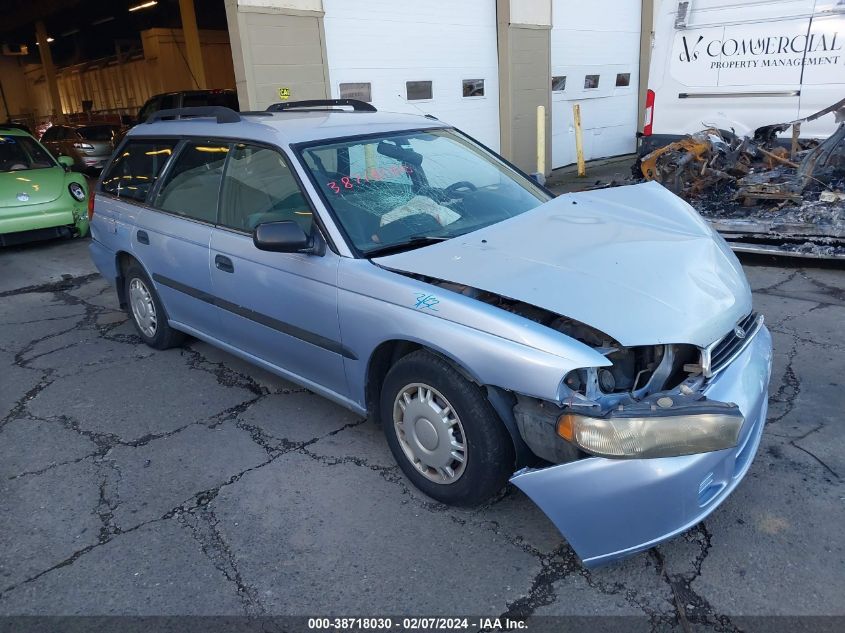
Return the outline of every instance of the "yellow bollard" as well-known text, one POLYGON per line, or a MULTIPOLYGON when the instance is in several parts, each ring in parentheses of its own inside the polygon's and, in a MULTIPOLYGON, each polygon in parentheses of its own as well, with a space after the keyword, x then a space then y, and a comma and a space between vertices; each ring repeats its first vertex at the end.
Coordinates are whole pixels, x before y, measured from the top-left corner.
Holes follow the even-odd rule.
POLYGON ((545 161, 546 157, 545 112, 545 108, 542 104, 537 107, 537 163, 537 173, 544 177, 546 170, 545 161))
POLYGON ((580 110, 580 104, 577 103, 573 105, 573 114, 575 133, 576 150, 577 170, 578 177, 586 177, 586 170, 584 158, 582 132, 580 110))

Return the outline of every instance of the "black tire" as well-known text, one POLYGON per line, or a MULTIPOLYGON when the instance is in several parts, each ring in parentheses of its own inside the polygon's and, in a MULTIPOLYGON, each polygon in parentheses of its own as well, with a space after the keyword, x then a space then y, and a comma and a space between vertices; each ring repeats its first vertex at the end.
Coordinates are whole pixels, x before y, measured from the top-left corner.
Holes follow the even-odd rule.
POLYGON ((131 262, 124 274, 124 294, 127 304, 127 311, 140 338, 149 346, 156 349, 162 350, 178 346, 186 339, 184 334, 170 327, 167 321, 167 313, 149 277, 140 265, 136 262, 131 262), (134 280, 138 280, 148 292, 154 306, 156 317, 157 315, 155 330, 152 336, 145 332, 140 325, 132 307, 132 301, 130 292, 134 280))
POLYGON ((504 425, 479 387, 468 380, 445 359, 421 349, 402 358, 389 370, 382 386, 380 404, 381 419, 388 444, 399 466, 416 487, 429 496, 445 504, 461 506, 473 506, 487 501, 504 487, 514 468, 514 451, 512 441, 504 425), (444 397, 460 420, 460 429, 465 436, 465 462, 461 475, 450 483, 439 483, 426 478, 406 453, 394 420, 394 407, 398 397, 408 386, 417 383, 427 384, 444 397))

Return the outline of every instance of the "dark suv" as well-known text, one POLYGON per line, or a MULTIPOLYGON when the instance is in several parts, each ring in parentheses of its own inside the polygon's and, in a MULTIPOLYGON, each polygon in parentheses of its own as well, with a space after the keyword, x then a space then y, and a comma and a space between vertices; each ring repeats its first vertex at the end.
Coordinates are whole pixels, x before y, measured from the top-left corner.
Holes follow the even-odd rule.
POLYGON ((145 122, 155 111, 187 107, 220 106, 226 107, 235 111, 240 110, 236 91, 231 89, 215 89, 213 90, 193 90, 158 94, 148 99, 139 111, 137 123, 145 122))

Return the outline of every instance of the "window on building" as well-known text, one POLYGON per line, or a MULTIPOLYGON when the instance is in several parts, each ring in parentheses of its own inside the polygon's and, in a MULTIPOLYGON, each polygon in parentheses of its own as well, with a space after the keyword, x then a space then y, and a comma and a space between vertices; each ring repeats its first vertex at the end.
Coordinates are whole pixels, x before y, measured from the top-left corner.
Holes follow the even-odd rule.
POLYGON ((408 100, 427 100, 433 98, 433 94, 432 81, 406 81, 406 94, 408 100))
POLYGON ((484 96, 484 79, 465 79, 462 81, 463 97, 477 97, 484 96))
POLYGON ((215 223, 217 219, 217 207, 223 168, 229 148, 228 144, 192 142, 185 145, 176 157, 173 168, 169 170, 163 185, 157 195, 154 206, 168 212, 209 223, 215 223))
POLYGON ((584 88, 587 89, 594 89, 599 87, 599 83, 600 75, 585 75, 584 88))
POLYGON ((371 90, 371 83, 368 82, 364 83, 341 83, 339 86, 339 90, 340 98, 357 99, 368 103, 372 101, 371 90))
POLYGON ((178 141, 172 139, 164 140, 145 140, 131 140, 126 143, 105 174, 102 183, 102 188, 105 192, 119 197, 143 202, 171 155, 178 141))
POLYGON ((616 76, 616 87, 626 87, 630 85, 630 73, 618 73, 616 76))
POLYGON ((566 76, 553 76, 551 84, 552 86, 552 91, 561 92, 565 90, 566 84, 566 76))
POLYGON ((296 221, 307 234, 311 233, 313 218, 311 209, 301 192, 297 182, 283 158, 278 152, 267 148, 245 144, 238 144, 233 148, 224 179, 220 220, 220 224, 235 229, 251 232, 261 223, 281 221, 296 221))

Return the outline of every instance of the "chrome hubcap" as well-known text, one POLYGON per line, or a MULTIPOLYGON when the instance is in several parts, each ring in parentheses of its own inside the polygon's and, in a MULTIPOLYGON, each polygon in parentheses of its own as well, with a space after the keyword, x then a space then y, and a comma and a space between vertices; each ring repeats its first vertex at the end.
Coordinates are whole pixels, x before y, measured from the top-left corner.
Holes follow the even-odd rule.
POLYGON ((458 480, 465 470, 467 459, 466 437, 460 420, 447 399, 437 390, 423 383, 412 383, 401 389, 394 401, 393 420, 399 442, 406 457, 422 475, 431 481, 440 484, 451 484, 458 480))
POLYGON ((134 319, 139 328, 144 335, 150 337, 154 337, 157 329, 157 317, 154 303, 150 291, 142 280, 138 278, 133 278, 130 283, 129 288, 129 300, 134 319))

